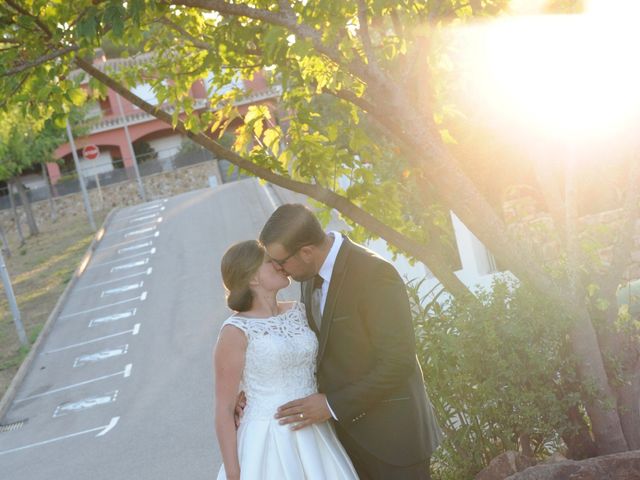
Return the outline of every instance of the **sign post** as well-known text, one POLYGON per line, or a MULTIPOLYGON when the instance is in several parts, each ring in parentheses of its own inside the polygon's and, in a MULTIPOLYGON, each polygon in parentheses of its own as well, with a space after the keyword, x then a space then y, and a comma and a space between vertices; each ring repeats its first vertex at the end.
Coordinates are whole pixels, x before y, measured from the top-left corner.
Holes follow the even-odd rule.
MULTIPOLYGON (((86 160, 96 160, 100 156, 100 152, 98 146, 94 144, 91 144, 84 147, 82 151, 83 157, 86 160)), ((104 201, 103 196, 101 191, 101 187, 99 177, 97 172, 94 174, 100 203, 100 210, 104 209, 104 201)))

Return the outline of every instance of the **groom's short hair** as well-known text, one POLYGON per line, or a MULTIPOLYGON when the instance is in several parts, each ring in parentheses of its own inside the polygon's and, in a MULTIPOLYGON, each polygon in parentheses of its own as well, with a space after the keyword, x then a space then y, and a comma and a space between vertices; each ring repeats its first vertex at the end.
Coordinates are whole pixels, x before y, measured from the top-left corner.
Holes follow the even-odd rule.
POLYGON ((325 237, 325 233, 319 221, 310 209, 301 204, 284 204, 277 208, 264 225, 260 235, 260 242, 266 246, 275 243, 279 243, 290 253, 295 252, 304 246, 311 245, 318 245, 322 243, 325 237))

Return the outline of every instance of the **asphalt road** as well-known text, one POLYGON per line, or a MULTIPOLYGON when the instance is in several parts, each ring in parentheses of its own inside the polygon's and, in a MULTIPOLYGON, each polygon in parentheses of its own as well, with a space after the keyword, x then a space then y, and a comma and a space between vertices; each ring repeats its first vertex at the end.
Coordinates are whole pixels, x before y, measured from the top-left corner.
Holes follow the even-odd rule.
MULTIPOLYGON (((231 243, 255 237, 274 208, 274 198, 254 180, 246 180, 121 209, 115 214, 87 266, 69 296, 1 423, 5 424, 25 420, 24 426, 0 434, 0 478, 10 480, 214 479, 221 461, 214 433, 212 351, 220 325, 228 315, 219 272, 220 257, 231 243)), ((297 298, 297 288, 293 285, 281 296, 286 299, 297 298)))

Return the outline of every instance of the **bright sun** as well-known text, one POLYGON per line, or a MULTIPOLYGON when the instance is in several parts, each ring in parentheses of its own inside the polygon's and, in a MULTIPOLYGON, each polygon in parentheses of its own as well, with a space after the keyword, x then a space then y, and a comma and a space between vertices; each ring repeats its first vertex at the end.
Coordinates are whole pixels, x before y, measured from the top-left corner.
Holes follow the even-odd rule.
POLYGON ((499 116, 505 121, 529 129, 534 128, 541 134, 567 139, 588 136, 607 137, 630 127, 640 127, 640 58, 637 53, 640 37, 636 22, 640 8, 640 1, 607 0, 606 2, 592 2, 587 13, 581 15, 537 16, 510 17, 455 33, 461 62, 473 87, 473 93, 490 115, 499 116))

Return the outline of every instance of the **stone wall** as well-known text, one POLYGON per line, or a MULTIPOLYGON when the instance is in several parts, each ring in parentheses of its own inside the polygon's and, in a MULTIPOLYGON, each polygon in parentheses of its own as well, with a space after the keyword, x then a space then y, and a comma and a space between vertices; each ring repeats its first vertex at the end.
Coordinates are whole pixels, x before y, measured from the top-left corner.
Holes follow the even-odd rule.
MULTIPOLYGON (((205 162, 171 171, 145 176, 142 180, 146 193, 147 201, 168 197, 193 190, 209 187, 209 177, 215 176, 220 185, 222 181, 217 159, 205 162)), ((101 188, 103 202, 102 206, 96 187, 88 191, 93 211, 108 210, 114 208, 137 204, 142 202, 139 195, 136 180, 106 186, 101 188)), ((79 215, 86 216, 81 192, 54 198, 58 219, 70 218, 79 215)), ((49 201, 33 202, 32 207, 38 226, 45 226, 52 222, 49 201)), ((0 210, 0 224, 4 228, 5 232, 15 234, 15 224, 12 209, 0 210)), ((29 234, 24 213, 19 206, 18 210, 25 235, 29 234)))

